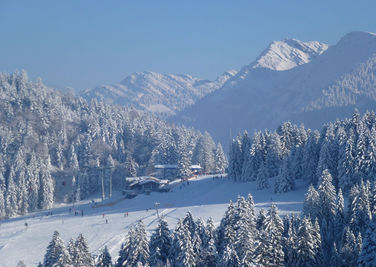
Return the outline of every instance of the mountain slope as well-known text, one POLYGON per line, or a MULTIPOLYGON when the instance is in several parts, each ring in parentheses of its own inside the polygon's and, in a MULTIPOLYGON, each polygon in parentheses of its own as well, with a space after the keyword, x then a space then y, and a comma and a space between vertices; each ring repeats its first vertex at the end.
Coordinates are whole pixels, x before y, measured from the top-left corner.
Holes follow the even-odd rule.
MULTIPOLYGON (((350 116, 355 106, 362 110, 375 106, 375 69, 376 37, 373 33, 357 32, 352 32, 343 37, 337 44, 329 48, 323 53, 319 52, 309 63, 303 64, 287 70, 282 67, 284 62, 291 67, 293 60, 281 60, 280 64, 267 64, 261 65, 258 61, 242 68, 239 73, 225 83, 223 87, 205 97, 200 101, 171 119, 175 122, 181 122, 187 125, 194 126, 202 130, 207 130, 218 139, 226 143, 230 138, 230 130, 234 133, 247 129, 251 131, 277 127, 282 121, 291 120, 296 123, 302 122, 310 127, 317 127, 323 123, 338 117, 350 116)), ((270 55, 269 51, 262 54, 259 59, 266 54, 270 55)), ((277 58, 284 58, 279 53, 277 58)))
POLYGON ((119 83, 112 85, 106 85, 97 87, 93 89, 87 89, 80 95, 89 100, 95 98, 102 99, 108 103, 132 106, 138 109, 149 111, 162 116, 166 116, 171 115, 194 103, 207 94, 214 91, 222 86, 227 80, 235 75, 237 71, 228 71, 213 81, 204 80, 184 74, 172 75, 174 74, 163 74, 152 72, 147 72, 135 73, 127 77, 119 83))
POLYGON ((93 254, 98 255, 105 246, 107 246, 114 262, 118 256, 121 245, 125 240, 127 231, 136 224, 138 220, 143 220, 148 233, 152 233, 156 227, 158 219, 154 204, 159 203, 158 212, 168 223, 170 230, 174 228, 178 220, 184 217, 188 211, 192 212, 195 219, 201 218, 205 221, 211 216, 217 226, 221 220, 230 200, 235 201, 239 195, 246 196, 251 193, 254 197, 257 214, 261 208, 268 209, 272 202, 278 206, 280 216, 293 213, 299 215, 307 186, 301 182, 297 191, 275 195, 271 189, 260 191, 256 189, 256 182, 240 183, 235 183, 227 179, 214 179, 210 176, 205 176, 200 179, 188 181, 176 188, 171 192, 165 193, 153 192, 148 195, 140 195, 132 199, 125 199, 121 196, 121 192, 114 192, 113 198, 102 203, 97 199, 98 205, 92 209, 90 203, 83 201, 75 204, 75 209, 79 211, 83 210, 85 216, 74 216, 74 212, 69 212, 70 206, 63 206, 48 210, 53 214, 47 217, 45 212, 37 212, 30 215, 2 221, 0 229, 0 255, 1 261, 0 266, 11 267, 16 266, 18 261, 23 260, 27 266, 36 266, 39 261, 43 261, 44 254, 54 231, 58 230, 66 243, 71 238, 75 238, 80 232, 84 235, 93 254), (26 228, 24 224, 27 220, 29 226, 26 228), (123 217, 126 211, 130 216, 123 217))
POLYGON ((266 68, 279 71, 286 70, 290 69, 303 64, 310 62, 312 59, 321 54, 328 49, 328 45, 315 41, 308 42, 304 42, 294 39, 286 39, 282 41, 275 41, 270 44, 267 49, 263 51, 256 61, 251 64, 248 68, 266 68))

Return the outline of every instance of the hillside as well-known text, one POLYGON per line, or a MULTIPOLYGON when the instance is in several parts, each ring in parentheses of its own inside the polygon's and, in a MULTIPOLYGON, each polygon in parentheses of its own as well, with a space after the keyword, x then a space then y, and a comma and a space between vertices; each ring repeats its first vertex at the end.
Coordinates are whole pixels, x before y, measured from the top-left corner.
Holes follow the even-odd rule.
POLYGON ((186 74, 164 74, 152 72, 143 72, 131 74, 119 83, 111 85, 105 85, 83 91, 80 95, 89 101, 92 99, 102 99, 107 103, 119 104, 126 106, 131 106, 137 109, 151 112, 155 114, 163 117, 172 115, 186 107, 191 105, 204 96, 220 88, 227 80, 235 75, 237 71, 228 71, 223 74, 213 81, 199 79, 186 74))
POLYGON ((64 94, 46 87, 39 79, 34 82, 28 79, 26 72, 9 74, 0 74, 0 117, 2 122, 0 126, 0 218, 11 217, 41 209, 48 209, 56 202, 71 202, 87 198, 92 194, 102 190, 102 183, 106 196, 110 191, 110 187, 123 186, 125 177, 149 174, 152 172, 155 164, 178 164, 178 176, 183 177, 190 176, 190 164, 200 164, 205 167, 205 172, 213 172, 217 165, 215 159, 220 153, 224 157, 222 149, 218 149, 208 133, 202 134, 191 129, 171 125, 150 114, 129 108, 106 104, 95 100, 89 104, 83 99, 71 94, 64 94))
POLYGON ((205 220, 212 217, 217 227, 230 200, 236 201, 239 195, 246 196, 249 192, 254 196, 256 209, 268 209, 272 201, 277 205, 281 215, 300 212, 305 191, 307 187, 302 183, 297 191, 281 195, 274 195, 271 190, 256 191, 255 183, 234 183, 224 178, 213 180, 210 175, 190 182, 175 188, 173 192, 165 193, 152 193, 148 195, 142 195, 130 200, 123 200, 113 205, 109 204, 122 197, 118 192, 114 197, 105 201, 110 205, 93 209, 89 203, 82 202, 74 207, 78 210, 84 210, 84 216, 75 216, 69 213, 69 206, 57 207, 48 211, 30 214, 26 217, 20 217, 3 221, 0 228, 0 255, 2 267, 14 267, 19 260, 23 260, 27 266, 35 266, 43 257, 54 230, 58 230, 66 243, 71 237, 75 238, 79 233, 83 233, 87 240, 92 253, 97 255, 106 244, 114 260, 117 257, 121 244, 125 239, 127 231, 136 224, 137 220, 143 219, 149 233, 157 226, 157 216, 154 206, 154 202, 159 202, 159 214, 165 218, 172 229, 180 218, 184 217, 186 212, 191 211, 195 218, 201 218, 205 220), (124 217, 124 212, 129 212, 129 217, 124 217), (29 225, 27 229, 23 224, 27 221, 29 225), (47 212, 52 212, 52 216, 46 216, 47 212), (107 218, 108 224, 104 223, 107 218))
POLYGON ((356 106, 360 111, 374 108, 376 87, 375 78, 376 68, 375 64, 376 42, 376 34, 360 32, 352 32, 343 37, 337 44, 330 47, 324 52, 326 46, 322 45, 317 51, 317 56, 311 57, 311 61, 297 60, 296 53, 284 53, 282 49, 275 49, 275 42, 265 51, 256 62, 244 67, 232 78, 227 81, 223 87, 205 97, 192 106, 186 109, 170 120, 208 131, 218 140, 227 143, 230 138, 230 134, 242 131, 246 129, 250 131, 276 128, 283 121, 290 120, 296 123, 302 123, 311 128, 318 128, 325 122, 351 115, 356 106), (263 63, 265 55, 269 55, 269 63, 263 63), (306 63, 299 65, 294 63, 297 62, 306 63))

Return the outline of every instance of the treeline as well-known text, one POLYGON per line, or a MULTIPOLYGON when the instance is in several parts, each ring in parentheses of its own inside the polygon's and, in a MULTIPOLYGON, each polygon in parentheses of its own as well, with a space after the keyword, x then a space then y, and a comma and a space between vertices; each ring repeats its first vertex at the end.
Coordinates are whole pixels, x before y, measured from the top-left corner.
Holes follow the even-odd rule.
POLYGON ((338 121, 325 125, 320 132, 293 125, 289 122, 284 123, 275 131, 256 132, 252 139, 247 133, 234 139, 230 147, 229 164, 228 174, 230 178, 236 181, 256 181, 259 189, 270 187, 270 178, 275 177, 274 192, 285 192, 293 190, 297 179, 302 179, 308 183, 316 185, 324 169, 328 169, 332 176, 335 188, 341 188, 343 192, 347 194, 352 186, 359 183, 361 179, 372 182, 376 176, 376 116, 374 112, 366 112, 362 118, 356 109, 352 118, 338 121))
POLYGON ((215 228, 213 221, 209 218, 205 225, 201 219, 195 220, 189 211, 184 218, 178 222, 174 230, 170 230, 165 220, 161 219, 149 239, 141 220, 128 232, 125 243, 122 244, 117 260, 113 262, 106 246, 100 255, 94 259, 87 250, 87 245, 80 245, 81 235, 75 244, 79 251, 72 249, 73 241, 69 242, 67 250, 59 239, 56 231, 45 255, 43 267, 58 266, 116 266, 224 266, 228 267, 247 266, 298 266, 302 267, 323 266, 376 266, 376 227, 375 223, 376 209, 376 185, 371 186, 369 182, 362 182, 351 189, 351 196, 347 210, 345 207, 341 189, 336 193, 329 170, 324 170, 317 189, 311 186, 306 194, 302 216, 286 216, 282 218, 278 215, 277 207, 273 204, 266 213, 262 208, 256 216, 253 198, 250 194, 247 198, 239 197, 236 203, 230 203, 218 227, 215 228))
POLYGON ((106 193, 108 193, 110 185, 121 186, 125 182, 123 177, 150 174, 155 164, 177 164, 179 177, 190 176, 190 164, 201 164, 206 172, 224 172, 227 162, 221 146, 215 144, 208 133, 202 134, 192 129, 171 125, 151 115, 139 112, 131 108, 109 105, 94 100, 90 103, 70 93, 63 93, 46 87, 39 79, 33 82, 28 79, 25 72, 10 74, 0 74, 0 167, 0 218, 22 214, 39 209, 50 208, 55 200, 70 202, 83 199, 100 190, 103 178, 106 193))

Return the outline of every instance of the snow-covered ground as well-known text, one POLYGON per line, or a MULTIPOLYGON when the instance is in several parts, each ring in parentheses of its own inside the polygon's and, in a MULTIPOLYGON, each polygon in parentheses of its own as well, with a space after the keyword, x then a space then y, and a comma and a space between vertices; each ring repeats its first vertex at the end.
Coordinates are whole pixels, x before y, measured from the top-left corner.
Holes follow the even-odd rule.
POLYGON ((93 204, 88 201, 81 202, 74 207, 79 213, 75 216, 71 205, 60 205, 53 209, 46 211, 33 213, 26 216, 1 221, 0 232, 0 267, 14 267, 20 259, 28 266, 36 266, 39 261, 43 261, 43 257, 47 246, 51 239, 54 230, 58 230, 66 242, 71 238, 76 238, 79 233, 83 233, 88 242, 92 254, 98 254, 101 248, 107 245, 113 258, 118 257, 118 252, 128 230, 132 226, 141 218, 150 232, 155 228, 157 221, 157 212, 155 208, 155 202, 159 203, 158 209, 159 215, 166 219, 171 229, 175 226, 177 220, 183 217, 187 211, 191 211, 195 218, 201 218, 205 220, 210 217, 218 224, 230 200, 236 201, 238 195, 247 196, 249 192, 253 195, 257 209, 270 207, 272 202, 277 204, 281 215, 300 212, 307 186, 299 183, 296 191, 277 195, 272 193, 272 189, 260 191, 256 190, 255 182, 243 183, 235 183, 224 178, 220 179, 209 176, 205 176, 181 184, 174 188, 172 192, 164 193, 154 192, 148 195, 140 195, 132 199, 124 199, 118 191, 113 197, 102 202, 97 201, 97 205, 93 208, 93 204), (27 228, 25 222, 29 223, 27 228), (52 211, 52 215, 47 215, 52 211), (124 215, 128 212, 128 216, 124 215))

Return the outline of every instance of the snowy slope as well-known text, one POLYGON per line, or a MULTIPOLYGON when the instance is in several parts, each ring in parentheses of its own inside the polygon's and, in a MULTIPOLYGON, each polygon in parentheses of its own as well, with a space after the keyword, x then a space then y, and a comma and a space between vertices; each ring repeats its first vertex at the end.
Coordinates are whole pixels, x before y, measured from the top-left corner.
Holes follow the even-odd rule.
POLYGON ((355 106, 362 110, 375 108, 376 84, 375 80, 376 70, 376 34, 361 32, 352 32, 343 37, 337 44, 326 49, 326 45, 319 45, 315 42, 306 43, 316 49, 316 54, 309 57, 310 62, 306 63, 308 58, 294 49, 287 49, 289 44, 274 43, 253 63, 242 68, 237 75, 227 81, 224 86, 213 93, 208 95, 194 105, 186 109, 170 120, 209 131, 215 138, 223 143, 228 143, 231 133, 235 134, 246 129, 252 133, 256 130, 272 129, 276 127, 283 121, 290 120, 296 123, 303 123, 307 126, 313 128, 319 127, 325 122, 351 115, 355 106))
POLYGON ((276 196, 271 190, 257 191, 255 183, 235 183, 224 178, 220 179, 213 179, 210 175, 178 186, 170 193, 152 193, 148 195, 140 195, 133 199, 122 199, 120 193, 102 203, 98 202, 97 208, 92 208, 90 203, 83 202, 75 207, 79 211, 84 210, 84 216, 75 216, 69 212, 69 206, 62 206, 51 210, 3 221, 0 227, 0 267, 14 267, 19 260, 23 260, 27 266, 36 266, 38 261, 42 261, 47 246, 52 236, 54 230, 58 230, 66 243, 71 237, 76 238, 79 233, 83 233, 87 240, 92 253, 98 254, 101 248, 107 245, 114 260, 117 256, 121 245, 129 228, 135 224, 137 220, 142 219, 149 231, 153 230, 157 221, 157 216, 154 206, 155 201, 160 203, 158 213, 168 221, 171 230, 178 220, 184 216, 190 210, 196 218, 200 217, 206 219, 212 217, 215 223, 218 224, 230 200, 236 201, 238 195, 245 196, 249 193, 253 194, 257 209, 270 207, 272 201, 277 204, 281 214, 297 213, 301 211, 304 194, 307 189, 306 185, 298 184, 296 191, 276 196), (129 212, 129 217, 124 217, 124 212, 129 212), (27 221, 29 225, 27 229, 23 224, 27 221), (47 212, 52 212, 52 216, 46 216, 47 212), (108 224, 104 223, 107 218, 108 224))
POLYGON ((248 69, 261 68, 267 68, 273 70, 281 71, 290 69, 303 64, 310 62, 312 59, 321 54, 328 49, 328 45, 315 41, 308 42, 304 42, 294 39, 287 39, 280 41, 275 41, 270 44, 267 49, 263 51, 256 61, 252 63, 247 67, 248 69))
POLYGON ((164 74, 152 72, 145 72, 135 73, 127 77, 119 83, 111 85, 106 85, 86 90, 80 95, 89 100, 95 98, 104 100, 105 102, 123 105, 133 106, 138 109, 150 111, 158 115, 165 116, 171 115, 194 103, 207 94, 214 91, 222 86, 227 80, 235 75, 237 71, 228 71, 223 74, 214 81, 203 80, 184 74, 164 74))

